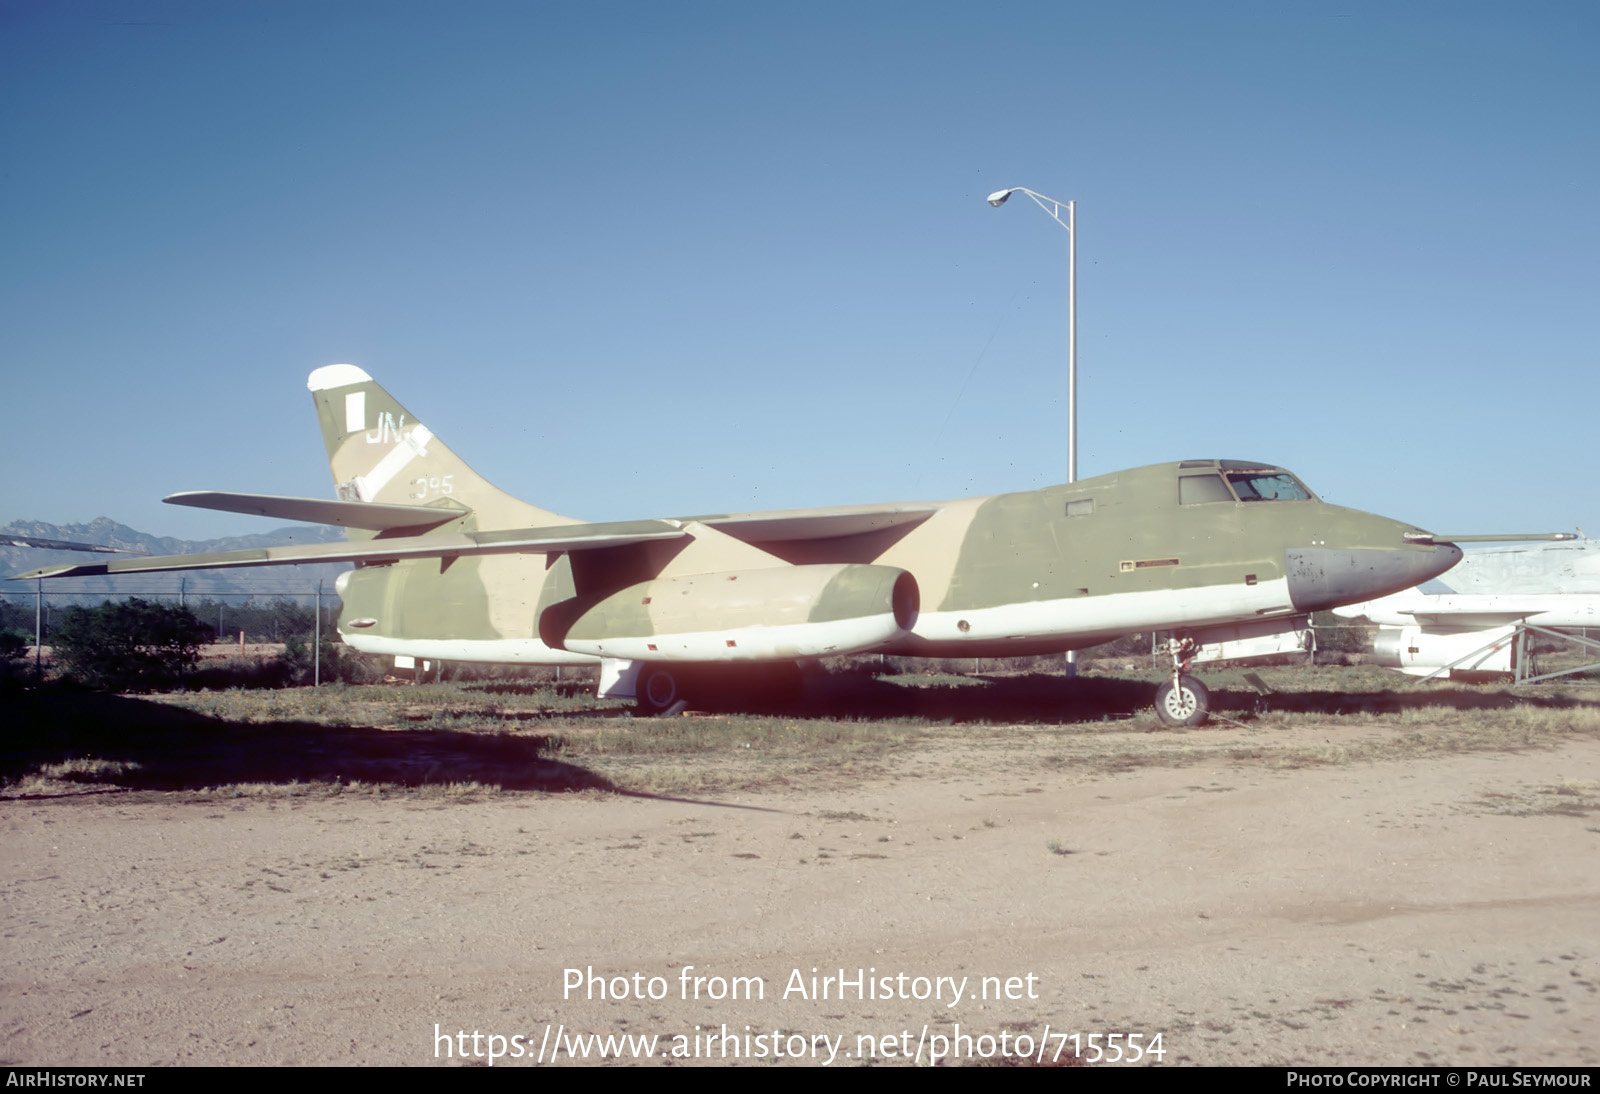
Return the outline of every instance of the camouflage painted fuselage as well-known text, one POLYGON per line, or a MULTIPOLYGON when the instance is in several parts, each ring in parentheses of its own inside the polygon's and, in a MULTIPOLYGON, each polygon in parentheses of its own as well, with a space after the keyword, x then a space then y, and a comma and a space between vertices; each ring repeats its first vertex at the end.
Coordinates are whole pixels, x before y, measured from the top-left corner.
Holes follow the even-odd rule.
MULTIPOLYGON (((1080 648, 1139 630, 1176 630, 1305 613, 1375 588, 1400 589, 1445 569, 1460 555, 1453 547, 1405 541, 1413 526, 1320 502, 1280 468, 1260 463, 1211 460, 1149 466, 1031 492, 939 502, 717 515, 581 526, 611 535, 664 537, 584 550, 429 558, 363 565, 343 582, 342 632, 359 649, 450 660, 552 663, 606 656, 669 661, 784 659, 857 648, 938 657, 1023 655, 1080 648), (844 627, 845 621, 894 617, 897 590, 900 626, 844 627), (891 589, 895 572, 911 575, 916 600, 907 614, 904 587, 891 589), (1274 494, 1241 501, 1251 482, 1268 484, 1274 494), (881 580, 877 591, 841 588, 881 580)), ((433 534, 577 524, 509 498, 484 482, 368 379, 319 372, 343 383, 317 390, 320 418, 342 498, 461 509, 433 534)))
POLYGON ((1408 588, 1450 568, 1461 552, 1404 523, 1324 504, 1283 468, 1248 461, 1202 460, 1148 466, 1036 491, 942 502, 839 507, 590 524, 554 514, 508 496, 484 480, 358 367, 332 364, 309 377, 338 500, 213 493, 174 495, 177 503, 347 526, 349 543, 53 568, 39 576, 349 560, 358 565, 336 585, 343 599, 339 629, 350 646, 373 653, 452 661, 556 664, 601 659, 672 663, 766 662, 865 651, 951 657, 1024 655, 1083 648, 1132 631, 1173 630, 1201 639, 1208 626, 1267 623, 1408 588))

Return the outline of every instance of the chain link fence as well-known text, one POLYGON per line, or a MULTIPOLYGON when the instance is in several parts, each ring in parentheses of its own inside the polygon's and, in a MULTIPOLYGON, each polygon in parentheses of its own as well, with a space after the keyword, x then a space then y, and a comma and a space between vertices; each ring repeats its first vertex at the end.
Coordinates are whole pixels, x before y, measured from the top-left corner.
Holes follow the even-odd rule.
POLYGON ((0 595, 0 633, 10 654, 32 664, 35 677, 42 677, 50 661, 51 633, 64 623, 68 611, 74 607, 91 608, 132 599, 184 608, 214 634, 211 645, 203 651, 201 675, 221 667, 216 662, 254 662, 260 671, 242 673, 239 663, 227 666, 233 675, 251 679, 306 677, 304 683, 321 683, 325 675, 340 676, 339 662, 357 655, 341 646, 335 626, 341 603, 336 594, 316 589, 286 589, 266 592, 189 594, 181 585, 178 591, 122 589, 113 594, 38 589, 0 595))

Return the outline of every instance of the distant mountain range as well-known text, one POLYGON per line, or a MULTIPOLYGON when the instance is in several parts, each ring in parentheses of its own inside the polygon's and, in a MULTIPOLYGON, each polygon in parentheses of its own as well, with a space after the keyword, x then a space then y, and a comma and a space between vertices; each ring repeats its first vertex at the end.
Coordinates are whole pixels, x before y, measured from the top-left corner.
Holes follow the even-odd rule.
MULTIPOLYGON (((81 593, 84 597, 140 595, 162 596, 253 595, 269 597, 275 594, 315 592, 320 579, 325 592, 331 594, 337 574, 352 568, 347 563, 335 563, 57 579, 43 583, 45 593, 81 593)), ((253 535, 198 541, 148 535, 102 516, 86 524, 60 526, 40 521, 18 520, 4 526, 0 531, 34 538, 98 544, 153 555, 189 554, 343 541, 344 529, 318 525, 292 525, 253 535)), ((6 577, 52 564, 102 562, 123 556, 9 546, 0 548, 0 576, 6 577)), ((0 594, 12 599, 32 596, 37 583, 0 581, 0 594)))

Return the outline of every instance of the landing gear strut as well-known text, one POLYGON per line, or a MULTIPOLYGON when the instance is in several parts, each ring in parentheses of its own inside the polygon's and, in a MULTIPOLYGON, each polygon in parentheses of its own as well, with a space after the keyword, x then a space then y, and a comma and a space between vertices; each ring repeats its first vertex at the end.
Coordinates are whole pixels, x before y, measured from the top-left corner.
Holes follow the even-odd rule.
POLYGON ((1209 702, 1209 691, 1199 680, 1187 674, 1188 664, 1199 648, 1190 637, 1174 641, 1169 645, 1173 662, 1171 677, 1157 689, 1154 705, 1157 715, 1163 722, 1174 725, 1193 726, 1203 725, 1208 720, 1209 702))

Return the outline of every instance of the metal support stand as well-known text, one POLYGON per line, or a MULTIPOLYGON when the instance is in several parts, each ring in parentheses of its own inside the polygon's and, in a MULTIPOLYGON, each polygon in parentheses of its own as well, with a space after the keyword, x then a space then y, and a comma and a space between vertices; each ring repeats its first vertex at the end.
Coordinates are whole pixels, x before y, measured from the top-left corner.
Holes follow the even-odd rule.
POLYGON ((1542 674, 1530 672, 1532 657, 1529 651, 1529 635, 1535 633, 1569 643, 1582 648, 1600 652, 1600 642, 1584 637, 1524 622, 1515 623, 1513 634, 1495 639, 1421 678, 1420 683, 1440 677, 1466 662, 1503 647, 1506 643, 1515 643, 1513 662, 1513 685, 1518 687, 1538 682, 1600 669, 1600 660, 1568 669, 1542 674))
MULTIPOLYGON (((1523 622, 1518 628, 1523 644, 1518 651, 1519 655, 1524 654, 1526 650, 1527 635, 1531 632, 1564 641, 1583 649, 1591 650, 1600 653, 1600 641, 1523 622)), ((1555 678, 1600 669, 1600 660, 1557 672, 1529 675, 1528 671, 1532 657, 1518 656, 1516 667, 1515 686, 1521 686, 1555 678)))
POLYGON ((314 664, 313 687, 320 687, 321 637, 322 597, 323 581, 319 579, 316 598, 316 617, 314 631, 314 664))

